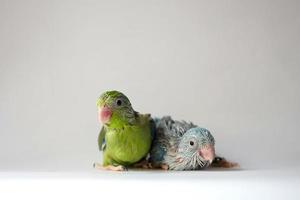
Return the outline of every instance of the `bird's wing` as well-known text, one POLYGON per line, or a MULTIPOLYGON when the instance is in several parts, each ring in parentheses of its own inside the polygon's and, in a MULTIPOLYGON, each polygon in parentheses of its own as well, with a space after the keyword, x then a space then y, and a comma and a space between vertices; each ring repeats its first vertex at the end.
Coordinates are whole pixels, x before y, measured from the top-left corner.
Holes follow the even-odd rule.
POLYGON ((149 124, 152 138, 152 142, 155 138, 156 136, 156 124, 154 119, 150 117, 149 120, 149 124))
POLYGON ((188 130, 192 128, 197 127, 197 126, 190 122, 182 121, 175 121, 172 126, 172 129, 175 133, 180 135, 181 138, 188 130))
POLYGON ((184 121, 178 121, 174 120, 169 116, 165 116, 158 121, 157 126, 158 129, 162 129, 165 134, 168 134, 174 137, 182 137, 186 132, 188 130, 197 126, 192 123, 184 121))
MULTIPOLYGON (((156 137, 154 141, 154 143, 151 154, 152 158, 152 161, 154 161, 154 163, 164 163, 170 166, 175 163, 179 162, 180 157, 178 157, 178 147, 183 136, 188 130, 197 126, 192 123, 184 121, 178 121, 174 120, 169 116, 165 116, 160 119, 154 120, 156 125, 156 137)), ((176 166, 180 166, 177 163, 176 166)))
POLYGON ((175 121, 169 116, 164 116, 166 117, 162 117, 157 123, 156 121, 156 137, 159 142, 169 150, 174 148, 176 149, 181 137, 184 133, 180 133, 184 131, 185 130, 181 130, 177 124, 176 125, 177 121, 175 121))
POLYGON ((99 133, 98 138, 98 146, 100 151, 104 150, 105 146, 105 138, 106 130, 104 126, 103 126, 99 133))
POLYGON ((151 116, 151 114, 141 114, 135 111, 134 111, 136 119, 139 119, 137 120, 139 124, 144 125, 145 125, 149 126, 152 140, 155 138, 156 132, 156 125, 154 120, 151 116))

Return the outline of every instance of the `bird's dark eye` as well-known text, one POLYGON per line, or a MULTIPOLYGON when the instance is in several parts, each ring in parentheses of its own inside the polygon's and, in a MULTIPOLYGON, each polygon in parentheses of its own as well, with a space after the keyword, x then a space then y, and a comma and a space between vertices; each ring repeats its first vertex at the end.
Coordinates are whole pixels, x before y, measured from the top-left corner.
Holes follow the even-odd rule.
POLYGON ((117 103, 118 106, 121 106, 122 104, 122 100, 118 99, 116 103, 117 103))
POLYGON ((193 146, 194 144, 194 142, 192 141, 190 141, 190 145, 193 146))

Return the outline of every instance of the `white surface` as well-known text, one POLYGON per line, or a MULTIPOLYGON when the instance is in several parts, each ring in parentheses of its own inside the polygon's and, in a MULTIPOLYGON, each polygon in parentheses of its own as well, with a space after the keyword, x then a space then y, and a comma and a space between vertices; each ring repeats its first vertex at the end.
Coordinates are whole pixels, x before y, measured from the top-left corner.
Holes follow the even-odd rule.
POLYGON ((156 116, 170 114, 176 119, 190 120, 199 125, 208 128, 215 137, 217 152, 247 168, 259 168, 285 166, 299 166, 300 140, 300 56, 300 1, 222 1, 218 2, 204 1, 64 1, 0 1, 0 170, 27 170, 31 171, 84 170, 89 169, 92 163, 99 158, 96 139, 100 126, 97 122, 95 102, 99 94, 108 89, 117 89, 127 94, 136 110, 145 113, 149 112, 156 116))
MULTIPOLYGON (((83 183, 76 178, 82 177, 91 185, 91 189, 95 194, 98 183, 109 182, 107 190, 115 190, 114 184, 127 188, 129 183, 141 187, 135 179, 162 191, 165 185, 187 185, 194 189, 205 189, 206 194, 221 196, 240 196, 250 189, 246 197, 251 197, 287 199, 298 196, 299 181, 300 127, 300 1, 271 1, 265 0, 239 1, 71 1, 0 0, 0 157, 1 185, 13 189, 15 184, 24 185, 33 191, 36 185, 43 191, 52 189, 41 189, 52 175, 55 181, 46 184, 59 190, 66 185, 69 191, 79 189, 83 183), (95 102, 99 94, 108 89, 117 89, 127 94, 136 110, 144 113, 149 112, 156 116, 170 114, 176 119, 190 120, 210 130, 216 139, 216 148, 218 153, 234 161, 239 162, 242 167, 253 171, 224 172, 146 173, 131 172, 119 175, 90 172, 92 163, 100 159, 96 139, 100 126, 97 122, 95 102), (58 181, 62 175, 65 182, 58 181)), ((178 189, 176 195, 187 195, 178 189)))
POLYGON ((250 170, 228 171, 205 171, 183 172, 146 171, 110 172, 92 171, 80 173, 60 172, 39 173, 35 172, 19 173, 0 173, 0 199, 22 199, 30 197, 32 199, 99 199, 183 199, 257 199, 271 200, 284 199, 295 200, 300 198, 300 170, 296 168, 290 168, 282 170, 250 170))
POLYGON ((299 199, 300 131, 300 1, 269 1, 265 0, 243 1, 68 1, 36 1, 0 0, 0 199, 32 197, 37 199, 76 198, 110 199, 109 195, 122 199, 131 195, 154 199, 162 196, 166 199, 245 199, 299 199), (95 102, 99 94, 108 89, 117 89, 127 94, 136 110, 144 113, 149 112, 156 116, 170 114, 176 119, 190 120, 210 130, 216 139, 216 148, 218 153, 241 164, 242 168, 254 170, 183 172, 132 172, 120 173, 98 172, 91 169, 93 161, 100 160, 96 139, 100 126, 97 122, 95 102))

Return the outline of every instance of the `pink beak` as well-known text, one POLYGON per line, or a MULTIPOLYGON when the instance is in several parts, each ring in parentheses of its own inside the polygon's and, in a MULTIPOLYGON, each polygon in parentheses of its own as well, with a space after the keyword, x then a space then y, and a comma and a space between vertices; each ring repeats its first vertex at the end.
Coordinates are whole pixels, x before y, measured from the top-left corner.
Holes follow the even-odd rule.
POLYGON ((110 120, 112 113, 111 109, 109 107, 105 106, 101 107, 98 110, 98 118, 99 122, 104 124, 108 122, 110 120))
POLYGON ((215 150, 214 146, 208 145, 206 146, 205 147, 198 150, 199 155, 203 158, 211 163, 212 163, 213 160, 215 156, 215 150))

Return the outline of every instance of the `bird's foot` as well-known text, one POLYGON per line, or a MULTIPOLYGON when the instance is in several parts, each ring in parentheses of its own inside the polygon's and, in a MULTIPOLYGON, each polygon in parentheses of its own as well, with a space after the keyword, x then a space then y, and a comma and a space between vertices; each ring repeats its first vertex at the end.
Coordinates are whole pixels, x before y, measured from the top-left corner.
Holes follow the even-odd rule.
POLYGON ((143 159, 143 160, 139 162, 134 164, 133 167, 136 168, 151 169, 152 169, 152 167, 151 163, 150 163, 145 159, 143 159))
POLYGON ((98 163, 94 163, 94 167, 95 169, 104 170, 119 171, 127 171, 127 168, 125 166, 121 165, 116 166, 112 165, 110 165, 104 166, 98 163))
POLYGON ((170 167, 166 164, 162 164, 161 163, 160 168, 164 170, 168 170, 169 168, 170 167))

